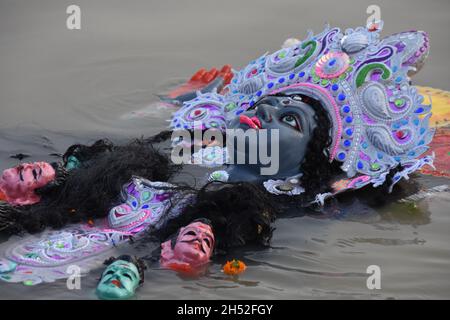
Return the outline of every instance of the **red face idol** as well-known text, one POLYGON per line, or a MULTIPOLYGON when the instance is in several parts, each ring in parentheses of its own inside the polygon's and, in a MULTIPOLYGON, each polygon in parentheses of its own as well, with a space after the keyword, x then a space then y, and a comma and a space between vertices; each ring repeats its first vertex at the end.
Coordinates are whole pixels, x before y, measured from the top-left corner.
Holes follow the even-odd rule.
POLYGON ((178 236, 174 245, 173 245, 171 239, 162 244, 161 261, 162 266, 167 268, 174 269, 170 266, 178 266, 182 265, 187 266, 186 270, 193 267, 204 265, 208 263, 214 249, 215 239, 211 226, 201 222, 194 222, 180 229, 178 236))
POLYGON ((40 197, 33 192, 37 189, 44 186, 55 179, 55 170, 49 163, 43 162, 37 162, 33 163, 25 163, 10 169, 4 170, 0 178, 0 193, 3 193, 5 200, 12 205, 27 205, 34 204, 40 201, 40 197))

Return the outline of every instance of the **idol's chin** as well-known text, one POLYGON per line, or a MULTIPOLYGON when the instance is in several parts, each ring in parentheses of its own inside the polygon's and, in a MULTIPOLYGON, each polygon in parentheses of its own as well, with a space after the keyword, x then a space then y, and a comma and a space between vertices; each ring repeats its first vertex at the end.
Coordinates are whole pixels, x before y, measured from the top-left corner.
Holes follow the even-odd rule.
POLYGON ((199 261, 203 259, 203 255, 197 249, 193 247, 184 250, 182 254, 182 258, 181 260, 189 264, 195 264, 199 262, 199 261))
POLYGON ((129 291, 120 289, 116 287, 111 286, 107 286, 103 288, 100 288, 102 289, 97 288, 96 293, 98 297, 102 299, 109 300, 127 299, 131 297, 133 295, 129 291))
POLYGON ((244 165, 230 165, 227 169, 228 175, 229 173, 229 177, 228 181, 231 182, 256 182, 263 181, 268 180, 264 178, 267 176, 263 176, 259 174, 260 171, 254 168, 252 169, 249 168, 244 165))
POLYGON ((290 170, 280 170, 277 174, 271 175, 262 175, 261 170, 265 166, 251 165, 238 165, 232 164, 227 167, 227 172, 229 175, 228 182, 262 182, 266 181, 270 179, 274 180, 281 179, 286 179, 291 177, 296 176, 301 173, 297 167, 290 170))

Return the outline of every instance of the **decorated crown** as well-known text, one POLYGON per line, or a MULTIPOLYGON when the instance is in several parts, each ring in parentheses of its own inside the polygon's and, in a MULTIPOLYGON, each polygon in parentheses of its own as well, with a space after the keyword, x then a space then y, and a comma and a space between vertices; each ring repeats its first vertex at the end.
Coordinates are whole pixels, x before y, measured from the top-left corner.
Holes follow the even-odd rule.
MULTIPOLYGON (((408 173, 433 162, 431 157, 419 158, 426 150, 435 132, 429 128, 431 105, 422 104, 423 98, 410 83, 410 77, 420 69, 429 52, 429 40, 427 34, 421 31, 406 31, 382 39, 378 38, 384 22, 378 21, 368 26, 342 31, 338 28, 326 27, 322 33, 315 35, 310 32, 305 40, 271 54, 265 54, 235 74, 223 95, 215 93, 200 94, 194 99, 185 103, 174 115, 171 121, 171 128, 194 129, 194 123, 201 123, 201 129, 214 128, 225 129, 229 121, 252 106, 264 96, 281 92, 307 95, 320 101, 328 111, 332 121, 332 144, 329 150, 330 160, 342 162, 342 169, 348 177, 365 176, 365 180, 383 182, 388 171, 400 164, 409 168, 408 173)), ((401 173, 393 179, 401 179, 401 173)))

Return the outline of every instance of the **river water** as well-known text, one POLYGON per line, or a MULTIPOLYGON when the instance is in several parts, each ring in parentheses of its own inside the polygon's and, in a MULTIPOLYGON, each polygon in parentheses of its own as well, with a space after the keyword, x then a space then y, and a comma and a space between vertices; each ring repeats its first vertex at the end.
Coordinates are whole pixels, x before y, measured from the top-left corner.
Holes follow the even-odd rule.
MULTIPOLYGON (((449 0, 357 1, 256 1, 167 0, 160 1, 79 0, 75 3, 81 7, 81 30, 67 30, 65 10, 73 1, 41 0, 37 1, 0 0, 0 170, 18 163, 11 155, 22 153, 31 156, 25 160, 54 160, 53 153, 61 153, 74 142, 88 143, 104 136, 119 141, 138 136, 148 136, 165 129, 172 109, 160 105, 156 96, 180 83, 201 67, 219 67, 228 63, 238 68, 267 51, 276 51, 287 37, 304 37, 308 28, 320 32, 325 22, 344 28, 364 25, 367 18, 366 9, 369 4, 379 4, 385 25, 384 34, 413 29, 422 29, 430 33, 431 53, 425 68, 415 77, 415 84, 450 90, 450 65, 448 61, 450 20, 450 4, 449 0)), ((248 248, 231 252, 229 257, 239 257, 250 267, 239 279, 226 278, 220 271, 221 261, 214 261, 207 276, 200 279, 184 279, 171 272, 155 269, 148 270, 145 285, 138 290, 137 299, 183 298, 204 299, 221 298, 296 299, 303 298, 450 299, 450 235, 449 192, 440 192, 415 203, 394 202, 381 208, 372 208, 356 201, 341 209, 343 213, 339 218, 326 216, 305 216, 299 212, 286 214, 278 219, 271 247, 267 249, 248 248), (367 269, 372 264, 381 268, 381 290, 369 290, 366 285, 367 269)), ((0 282, 0 298, 59 299, 78 299, 95 298, 94 291, 101 268, 82 279, 82 290, 68 290, 64 281, 30 287, 0 282)), ((446 184, 449 180, 416 176, 412 182, 424 187, 446 184)))

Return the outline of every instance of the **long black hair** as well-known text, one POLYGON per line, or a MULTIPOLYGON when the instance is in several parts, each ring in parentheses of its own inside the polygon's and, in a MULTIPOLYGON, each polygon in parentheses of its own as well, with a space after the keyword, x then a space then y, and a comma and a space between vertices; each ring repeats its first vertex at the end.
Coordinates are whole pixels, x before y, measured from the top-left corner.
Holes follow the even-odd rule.
POLYGON ((194 193, 194 200, 183 209, 182 213, 168 223, 161 230, 151 233, 162 241, 169 239, 182 227, 199 219, 206 219, 213 228, 216 240, 216 248, 219 252, 228 250, 229 248, 242 246, 248 244, 268 246, 274 229, 272 225, 278 211, 273 204, 271 196, 259 185, 247 182, 233 183, 210 182, 194 193))
POLYGON ((314 109, 315 113, 314 117, 317 125, 313 132, 312 137, 309 143, 303 160, 300 167, 303 174, 300 179, 302 185, 305 189, 304 197, 312 198, 319 193, 325 192, 330 190, 329 182, 334 177, 343 171, 339 167, 339 163, 334 161, 330 163, 329 158, 329 149, 332 143, 332 138, 330 134, 332 130, 332 125, 329 114, 319 101, 310 97, 302 95, 302 101, 309 105, 314 109))

